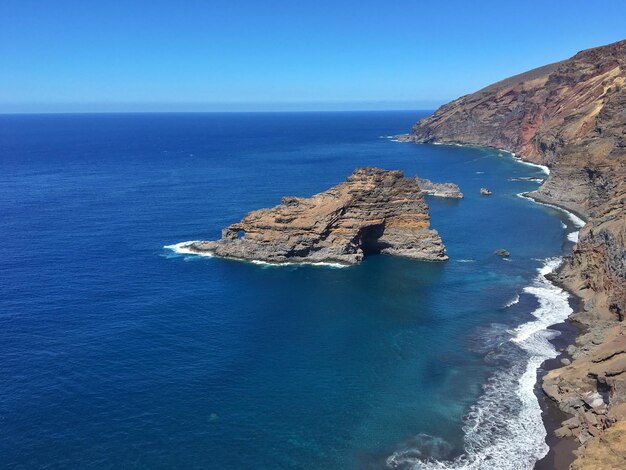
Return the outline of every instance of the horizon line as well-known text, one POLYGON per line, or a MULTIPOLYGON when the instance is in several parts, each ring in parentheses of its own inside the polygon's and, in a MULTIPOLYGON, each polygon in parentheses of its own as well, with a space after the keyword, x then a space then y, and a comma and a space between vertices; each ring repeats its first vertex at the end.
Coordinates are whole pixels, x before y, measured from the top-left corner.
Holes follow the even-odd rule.
POLYGON ((395 109, 391 108, 369 109, 329 109, 289 110, 233 110, 211 111, 112 111, 7 111, 0 111, 0 116, 33 115, 91 115, 142 114, 285 114, 308 113, 356 113, 379 112, 434 112, 437 108, 434 107, 430 108, 407 108, 395 109))
POLYGON ((436 109, 450 100, 431 99, 433 100, 374 100, 352 101, 308 101, 276 102, 186 103, 182 103, 111 102, 59 103, 47 102, 0 102, 0 114, 4 115, 13 114, 90 114, 113 113, 119 114, 126 113, 212 113, 263 112, 339 112, 362 111, 408 111, 436 109))

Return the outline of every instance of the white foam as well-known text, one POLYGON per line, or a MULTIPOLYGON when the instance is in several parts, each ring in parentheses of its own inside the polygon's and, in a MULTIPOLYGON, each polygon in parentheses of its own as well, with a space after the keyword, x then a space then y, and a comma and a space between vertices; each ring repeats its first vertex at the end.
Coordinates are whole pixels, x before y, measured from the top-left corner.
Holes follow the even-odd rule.
POLYGON ((550 175, 550 170, 547 166, 534 163, 526 161, 519 157, 514 153, 506 150, 504 149, 497 149, 503 152, 505 152, 511 155, 514 160, 520 163, 525 165, 530 166, 541 169, 546 175, 550 175))
POLYGON ((171 245, 167 245, 163 246, 164 249, 168 249, 173 251, 178 254, 185 254, 198 256, 211 257, 215 256, 211 253, 205 252, 199 252, 193 251, 188 247, 192 244, 199 241, 186 241, 171 245))
POLYGON ((546 175, 550 175, 550 170, 547 166, 543 165, 537 164, 523 160, 519 157, 513 156, 514 159, 520 163, 541 169, 546 175))
MULTIPOLYGON (((349 267, 349 265, 339 263, 325 262, 287 262, 275 263, 258 260, 246 260, 234 258, 228 258, 235 260, 249 262, 253 264, 276 267, 305 265, 334 268, 342 268, 349 267)), ((198 241, 187 241, 171 245, 166 245, 162 248, 171 250, 178 254, 208 257, 214 257, 214 254, 207 252, 202 252, 192 251, 189 246, 198 241)))
MULTIPOLYGON (((479 470, 532 469, 537 461, 546 455, 549 449, 545 441, 547 434, 542 418, 540 405, 534 392, 538 368, 547 359, 556 357, 558 353, 549 340, 557 333, 546 329, 552 325, 562 322, 572 313, 567 293, 547 280, 545 275, 557 268, 561 261, 560 257, 546 260, 533 282, 524 291, 537 297, 540 306, 532 312, 534 319, 513 330, 508 347, 518 346, 517 351, 527 357, 526 361, 516 361, 510 368, 498 372, 490 378, 484 388, 484 393, 471 408, 464 425, 465 454, 452 461, 421 460, 415 457, 411 460, 403 459, 403 463, 414 469, 454 469, 479 470)), ((394 454, 386 460, 389 467, 397 466, 398 457, 394 454)))
POLYGON ((552 204, 538 201, 529 196, 525 193, 518 193, 517 196, 521 198, 529 200, 541 205, 547 206, 565 213, 575 226, 579 228, 583 227, 587 223, 583 219, 579 217, 575 214, 559 206, 552 204))
POLYGON ((579 239, 579 231, 573 231, 575 232, 570 232, 567 236, 568 240, 573 242, 574 243, 578 243, 579 239))
POLYGON ((531 177, 529 178, 509 178, 509 181, 525 181, 537 183, 543 183, 545 180, 542 178, 535 178, 531 177))
POLYGON ((514 297, 504 305, 504 308, 508 308, 520 302, 520 297, 518 293, 516 293, 514 297))
MULTIPOLYGON (((546 175, 550 175, 550 170, 547 166, 534 163, 524 160, 519 157, 513 152, 506 150, 507 149, 496 148, 497 151, 511 155, 514 159, 520 163, 538 168, 542 170, 546 175)), ((445 144, 443 143, 433 142, 433 144, 438 145, 451 145, 461 147, 477 147, 473 145, 455 143, 451 143, 445 144)))
POLYGON ((475 262, 475 260, 473 259, 457 259, 456 262, 463 263, 468 263, 475 262))
POLYGON ((313 266, 335 268, 345 268, 350 266, 348 265, 339 263, 325 262, 286 262, 274 263, 265 261, 257 260, 251 260, 250 262, 253 264, 259 265, 276 267, 293 266, 313 266))

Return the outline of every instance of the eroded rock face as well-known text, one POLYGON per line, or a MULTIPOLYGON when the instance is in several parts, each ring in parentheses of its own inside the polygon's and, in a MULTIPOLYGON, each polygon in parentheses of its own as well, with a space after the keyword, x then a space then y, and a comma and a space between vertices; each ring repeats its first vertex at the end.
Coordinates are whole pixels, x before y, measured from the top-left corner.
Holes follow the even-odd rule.
MULTIPOLYGON (((525 160, 550 167, 550 175, 532 197, 540 201, 559 205, 580 214, 588 220, 572 253, 555 279, 582 298, 585 305, 584 311, 576 315, 577 320, 589 327, 588 332, 577 340, 572 363, 547 375, 544 382, 544 391, 580 420, 577 426, 566 425, 558 431, 560 435, 574 435, 585 442, 602 433, 617 420, 626 419, 621 410, 626 399, 626 388, 622 382, 624 347, 624 332, 621 326, 626 310, 626 40, 581 52, 569 59, 515 76, 453 101, 414 125, 411 134, 402 139, 421 143, 432 142, 465 144, 501 148, 515 153, 525 160), (605 407, 596 408, 585 401, 585 397, 601 395, 605 407)), ((603 446, 593 444, 593 452, 602 452, 603 446)))
POLYGON ((430 229, 429 211, 422 192, 414 178, 405 178, 401 171, 386 171, 374 168, 359 168, 345 182, 310 198, 284 197, 279 205, 270 209, 261 209, 249 213, 238 223, 225 228, 222 232, 222 239, 215 241, 193 242, 185 247, 192 251, 213 254, 217 256, 274 263, 297 262, 328 262, 346 264, 359 263, 367 254, 380 253, 432 261, 442 261, 447 259, 443 243, 437 232, 430 229))

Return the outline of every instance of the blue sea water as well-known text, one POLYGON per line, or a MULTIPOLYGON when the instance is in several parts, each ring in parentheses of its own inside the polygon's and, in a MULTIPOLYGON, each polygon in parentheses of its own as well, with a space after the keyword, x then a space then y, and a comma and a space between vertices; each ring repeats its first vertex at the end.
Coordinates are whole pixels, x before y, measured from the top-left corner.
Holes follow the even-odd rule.
POLYGON ((4 468, 313 468, 421 468, 438 460, 443 466, 479 468, 488 458, 496 469, 501 453, 519 455, 522 469, 544 452, 536 399, 526 390, 543 356, 551 354, 546 328, 563 312, 563 293, 538 278, 538 270, 566 247, 564 225, 573 229, 567 215, 516 196, 539 186, 537 182, 510 180, 516 177, 546 177, 540 169, 516 162, 509 154, 490 149, 404 144, 383 137, 406 132, 425 112, 363 112, 355 113, 0 115, 0 459, 4 468), (428 197, 433 226, 441 233, 451 261, 431 263, 374 255, 358 266, 339 269, 309 266, 269 267, 249 263, 176 254, 163 246, 189 240, 219 238, 221 228, 253 209, 275 205, 283 195, 309 196, 340 182, 358 166, 374 166, 459 184, 466 197, 461 202, 428 197), (492 253, 502 247, 513 253, 508 261, 492 253), (494 192, 489 198, 477 194, 484 185, 494 192))

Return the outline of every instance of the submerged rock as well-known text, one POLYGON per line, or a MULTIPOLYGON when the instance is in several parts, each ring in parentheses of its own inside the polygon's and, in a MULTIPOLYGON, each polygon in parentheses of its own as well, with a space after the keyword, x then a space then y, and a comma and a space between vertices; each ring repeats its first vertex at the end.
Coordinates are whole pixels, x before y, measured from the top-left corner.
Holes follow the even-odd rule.
POLYGON ((434 183, 428 179, 416 177, 416 180, 420 188, 424 193, 437 197, 460 199, 464 197, 458 185, 451 183, 434 183))
POLYGON ((480 190, 480 194, 483 195, 487 196, 492 194, 492 192, 487 188, 481 188, 480 190))
POLYGON ((493 253, 496 254, 498 256, 507 258, 510 256, 510 252, 504 249, 498 249, 493 253))
POLYGON ((298 262, 319 263, 323 262, 349 265, 360 262, 367 254, 380 253, 423 260, 442 261, 447 259, 444 246, 437 232, 430 229, 430 212, 415 178, 407 178, 399 171, 386 171, 375 168, 359 168, 346 181, 326 191, 308 198, 284 197, 279 205, 270 209, 261 209, 249 213, 239 222, 223 229, 221 240, 192 242, 182 247, 194 252, 211 254, 222 257, 278 263, 298 262))

